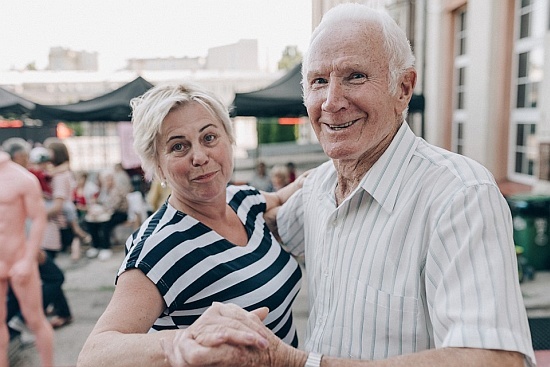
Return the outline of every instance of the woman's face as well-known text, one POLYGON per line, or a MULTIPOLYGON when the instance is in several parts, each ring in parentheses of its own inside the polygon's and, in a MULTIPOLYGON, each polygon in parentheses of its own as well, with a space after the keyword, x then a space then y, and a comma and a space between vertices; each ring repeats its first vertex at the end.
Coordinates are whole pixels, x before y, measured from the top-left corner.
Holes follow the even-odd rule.
POLYGON ((178 210, 178 202, 185 205, 209 202, 217 198, 225 201, 226 187, 231 178, 233 171, 232 145, 222 123, 198 102, 191 102, 170 112, 164 120, 157 141, 157 150, 160 174, 167 182, 172 190, 172 197, 176 202, 171 202, 178 210))

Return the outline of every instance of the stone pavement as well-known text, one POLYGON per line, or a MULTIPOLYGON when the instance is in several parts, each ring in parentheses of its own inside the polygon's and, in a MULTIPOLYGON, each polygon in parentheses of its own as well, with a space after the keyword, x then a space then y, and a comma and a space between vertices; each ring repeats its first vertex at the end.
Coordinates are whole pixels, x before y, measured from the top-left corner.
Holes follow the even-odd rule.
MULTIPOLYGON (((114 288, 114 277, 124 255, 123 246, 115 246, 115 251, 113 257, 106 261, 83 258, 73 263, 68 255, 62 253, 56 260, 57 264, 64 270, 66 279, 63 287, 69 302, 74 319, 73 323, 55 331, 55 367, 64 367, 75 366, 80 351, 86 339, 100 316, 109 302, 114 288)), ((538 272, 533 280, 522 283, 522 291, 529 317, 550 317, 550 272, 538 272)), ((40 365, 33 345, 22 346, 18 339, 10 345, 11 367, 32 367, 40 365)), ((307 284, 303 283, 302 289, 294 305, 294 315, 300 340, 304 341, 304 333, 307 317, 307 284)), ((539 364, 539 367, 550 366, 549 364, 539 364)), ((25 333, 22 339, 27 339, 25 333)))

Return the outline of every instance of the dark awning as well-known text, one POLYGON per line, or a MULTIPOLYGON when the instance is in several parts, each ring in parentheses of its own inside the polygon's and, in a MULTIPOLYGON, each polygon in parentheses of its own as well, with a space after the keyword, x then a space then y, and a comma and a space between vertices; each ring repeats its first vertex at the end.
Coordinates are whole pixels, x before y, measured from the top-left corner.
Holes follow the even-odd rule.
POLYGON ((131 82, 111 92, 93 99, 72 104, 64 105, 43 105, 37 104, 32 117, 43 120, 72 121, 130 121, 131 109, 129 103, 132 98, 140 96, 153 86, 153 85, 140 76, 131 82))
POLYGON ((0 87, 0 115, 4 115, 13 114, 18 115, 27 114, 34 110, 36 105, 32 102, 24 98, 6 90, 0 87))
POLYGON ((307 113, 303 104, 301 82, 301 62, 279 79, 267 87, 259 90, 247 93, 237 93, 232 104, 232 116, 238 116, 273 117, 296 117, 305 116, 307 113))

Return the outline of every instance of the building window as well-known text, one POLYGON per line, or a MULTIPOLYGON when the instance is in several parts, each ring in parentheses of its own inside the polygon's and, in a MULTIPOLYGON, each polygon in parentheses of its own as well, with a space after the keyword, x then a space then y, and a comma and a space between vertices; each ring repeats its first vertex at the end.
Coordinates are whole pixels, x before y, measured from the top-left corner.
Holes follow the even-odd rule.
POLYGON ((469 62, 466 45, 467 37, 467 11, 466 7, 462 7, 455 12, 454 17, 455 26, 454 31, 455 49, 454 56, 453 97, 452 141, 452 150, 460 154, 464 153, 464 142, 463 138, 466 122, 465 99, 467 89, 466 81, 467 69, 469 62))
POLYGON ((516 181, 530 184, 534 182, 536 172, 534 168, 537 163, 537 150, 536 139, 537 123, 541 120, 539 94, 540 83, 543 79, 544 53, 544 38, 548 24, 548 0, 516 0, 514 50, 514 63, 512 81, 516 88, 512 88, 511 135, 510 139, 509 176, 516 181))
POLYGON ((535 154, 536 148, 533 144, 536 140, 536 125, 527 123, 523 124, 517 124, 516 143, 516 153, 515 172, 530 175, 534 175, 534 162, 533 158, 535 154))

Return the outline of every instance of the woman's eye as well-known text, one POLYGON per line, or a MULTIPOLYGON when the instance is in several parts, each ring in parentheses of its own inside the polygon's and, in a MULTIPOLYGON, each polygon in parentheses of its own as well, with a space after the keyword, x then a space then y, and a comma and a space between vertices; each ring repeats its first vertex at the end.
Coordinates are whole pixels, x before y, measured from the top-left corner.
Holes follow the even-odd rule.
POLYGON ((177 143, 172 146, 172 151, 180 152, 181 151, 184 149, 184 145, 181 143, 177 143))
POLYGON ((216 135, 212 134, 206 134, 204 138, 206 142, 210 143, 214 141, 216 139, 216 135))

